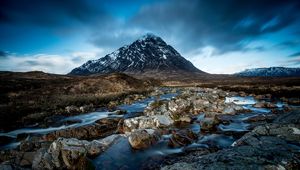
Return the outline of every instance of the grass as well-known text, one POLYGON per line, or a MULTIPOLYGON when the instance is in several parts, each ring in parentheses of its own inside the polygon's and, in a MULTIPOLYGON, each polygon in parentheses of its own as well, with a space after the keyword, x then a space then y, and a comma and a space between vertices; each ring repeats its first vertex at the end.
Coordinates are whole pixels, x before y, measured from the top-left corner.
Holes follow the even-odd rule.
POLYGON ((6 72, 4 73, 0 73, 0 129, 5 130, 31 123, 29 119, 25 119, 26 123, 22 120, 28 115, 33 115, 46 112, 45 116, 49 116, 55 114, 65 114, 65 107, 73 105, 78 106, 88 105, 92 104, 96 107, 104 106, 111 101, 116 101, 124 99, 127 96, 133 94, 143 94, 148 93, 152 86, 148 82, 133 78, 124 74, 117 74, 98 76, 83 77, 54 75, 37 72, 33 73, 14 73, 6 72))

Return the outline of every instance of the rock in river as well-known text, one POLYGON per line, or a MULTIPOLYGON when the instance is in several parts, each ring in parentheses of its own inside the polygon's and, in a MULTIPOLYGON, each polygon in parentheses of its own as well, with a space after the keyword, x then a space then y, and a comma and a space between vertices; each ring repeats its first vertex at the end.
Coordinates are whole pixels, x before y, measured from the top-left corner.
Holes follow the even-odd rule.
POLYGON ((129 132, 133 131, 137 129, 154 129, 167 127, 173 124, 174 122, 170 117, 163 115, 157 115, 153 116, 142 116, 133 118, 125 119, 123 123, 123 129, 125 132, 129 132))
POLYGON ((177 132, 174 132, 169 140, 169 141, 168 145, 172 147, 178 147, 187 145, 193 143, 197 138, 198 137, 192 130, 188 129, 184 129, 177 132))
POLYGON ((133 149, 145 149, 158 142, 161 136, 159 132, 157 130, 149 129, 142 129, 144 130, 139 130, 132 132, 130 136, 129 135, 128 140, 130 144, 133 149))
POLYGON ((97 121, 93 124, 79 127, 75 128, 71 128, 60 130, 50 133, 45 136, 45 139, 49 141, 53 141, 59 137, 71 138, 84 139, 88 140, 89 139, 93 139, 100 138, 108 136, 112 134, 117 130, 119 121, 123 118, 104 118, 97 121))
POLYGON ((44 169, 88 169, 92 167, 91 163, 87 157, 90 156, 94 156, 100 154, 115 142, 122 136, 120 135, 113 135, 103 139, 90 142, 84 140, 80 140, 73 138, 59 138, 52 143, 48 149, 42 148, 36 153, 32 164, 32 168, 37 170, 44 169))

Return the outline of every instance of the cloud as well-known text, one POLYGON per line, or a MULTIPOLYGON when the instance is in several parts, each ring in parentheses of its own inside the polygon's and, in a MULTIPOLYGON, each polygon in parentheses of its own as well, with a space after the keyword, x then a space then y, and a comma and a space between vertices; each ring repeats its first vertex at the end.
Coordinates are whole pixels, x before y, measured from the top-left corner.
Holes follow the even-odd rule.
POLYGON ((57 26, 59 27, 72 22, 76 21, 85 23, 94 21, 100 17, 106 17, 104 12, 101 8, 97 8, 92 4, 88 1, 80 0, 42 0, 44 1, 36 0, 25 0, 27 1, 19 0, 11 0, 7 1, 0 1, 0 23, 13 24, 31 24, 39 26, 43 26, 48 27, 53 26, 57 26))
POLYGON ((9 55, 4 58, 0 58, 0 70, 11 71, 21 71, 19 72, 31 71, 35 70, 36 71, 42 71, 50 73, 63 74, 65 74, 69 72, 74 68, 80 66, 81 64, 87 60, 94 59, 98 58, 97 53, 87 52, 76 52, 72 54, 67 56, 57 55, 42 54, 32 55, 9 55))
MULTIPOLYGON (((42 65, 52 72, 65 73, 71 70, 71 66, 77 66, 89 59, 82 56, 60 54, 64 47, 74 50, 84 51, 86 46, 93 45, 100 49, 112 51, 133 41, 144 34, 150 32, 162 37, 167 42, 186 57, 197 61, 204 57, 207 61, 206 65, 213 63, 212 56, 218 58, 220 69, 225 67, 221 59, 226 60, 224 56, 233 52, 239 52, 241 58, 246 61, 251 59, 245 57, 249 53, 257 55, 267 51, 272 52, 273 59, 281 55, 286 58, 285 52, 295 50, 299 45, 299 41, 293 39, 299 34, 300 26, 300 0, 250 0, 246 1, 236 0, 205 0, 158 0, 144 1, 120 0, 116 1, 104 0, 99 1, 93 0, 9 0, 0 2, 0 49, 5 50, 34 54, 38 51, 42 53, 53 53, 59 55, 33 55, 29 56, 0 53, 1 62, 5 60, 5 64, 0 64, 1 71, 5 68, 12 70, 13 64, 16 70, 43 69, 42 65), (279 47, 288 49, 278 51, 279 47), (14 61, 21 66, 10 63, 14 61), (55 63, 59 61, 65 64, 55 63), (252 43, 258 41, 262 43, 252 43), (83 46, 77 44, 84 44, 83 46)), ((265 55, 259 55, 269 62, 272 62, 272 58, 265 55)), ((241 61, 239 65, 244 66, 248 64, 241 61)), ((228 60, 227 64, 232 65, 228 60)))
MULTIPOLYGON (((250 42, 260 36, 278 31, 288 27, 296 21, 300 16, 300 1, 296 0, 253 0, 249 1, 231 0, 222 1, 216 0, 203 1, 195 0, 189 0, 189 2, 182 0, 144 1, 117 1, 113 2, 106 0, 101 1, 67 0, 29 0, 25 1, 13 0, 0 2, 0 23, 14 25, 31 24, 49 29, 51 27, 57 28, 53 32, 70 32, 73 30, 79 30, 82 25, 89 28, 90 36, 86 38, 89 42, 100 48, 106 47, 114 49, 131 42, 140 36, 148 32, 151 32, 160 36, 181 52, 185 53, 192 50, 209 46, 216 48, 221 53, 243 50, 246 51, 251 49, 242 49, 250 42), (130 6, 134 6, 138 10, 125 10, 130 6), (120 18, 120 15, 129 16, 131 17, 120 18)), ((75 31, 71 34, 77 34, 81 32, 75 31)), ((10 26, 6 29, 10 30, 10 26)))
POLYGON ((5 51, 0 51, 0 58, 5 57, 9 54, 5 51))
POLYGON ((282 67, 283 66, 296 67, 300 67, 300 56, 298 55, 297 57, 283 61, 282 67))
POLYGON ((300 57, 300 52, 295 52, 297 53, 294 53, 288 56, 289 57, 300 57))

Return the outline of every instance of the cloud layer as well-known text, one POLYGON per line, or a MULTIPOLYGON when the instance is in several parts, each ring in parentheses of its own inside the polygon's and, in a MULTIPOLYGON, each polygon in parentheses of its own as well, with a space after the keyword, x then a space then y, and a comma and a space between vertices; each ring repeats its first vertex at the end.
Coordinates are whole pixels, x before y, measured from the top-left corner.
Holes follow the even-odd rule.
POLYGON ((69 56, 53 55, 44 54, 30 55, 23 55, 9 54, 8 52, 6 56, 0 57, 0 70, 13 71, 21 72, 34 71, 42 71, 50 73, 62 74, 66 74, 70 72, 70 70, 81 65, 84 62, 88 60, 95 59, 96 59, 97 54, 96 53, 86 52, 77 52, 69 56))
MULTIPOLYGON (((300 0, 188 0, 103 0, 99 1, 95 0, 4 0, 0 2, 0 58, 20 64, 11 64, 9 68, 1 62, 0 69, 20 70, 19 66, 26 68, 39 69, 49 66, 50 72, 65 73, 65 67, 55 67, 61 62, 73 67, 72 53, 65 54, 61 51, 87 51, 86 46, 77 45, 83 43, 93 45, 95 49, 103 49, 107 53, 133 41, 139 37, 149 32, 156 34, 173 46, 186 57, 194 62, 199 69, 206 68, 216 73, 230 73, 225 70, 237 70, 249 67, 255 67, 250 58, 259 58, 267 66, 274 65, 273 61, 288 61, 292 57, 297 57, 300 49, 299 37, 300 33, 300 0), (217 70, 201 61, 221 61, 234 59, 239 62, 239 67, 229 64, 217 70), (7 55, 6 51, 19 52, 18 56, 7 55), (231 57, 233 53, 238 53, 240 57, 231 57), (44 53, 42 58, 38 53, 44 53), (213 57, 218 59, 207 59, 213 57), (53 58, 53 65, 50 58, 53 58)), ((81 61, 85 62, 88 57, 81 61)))

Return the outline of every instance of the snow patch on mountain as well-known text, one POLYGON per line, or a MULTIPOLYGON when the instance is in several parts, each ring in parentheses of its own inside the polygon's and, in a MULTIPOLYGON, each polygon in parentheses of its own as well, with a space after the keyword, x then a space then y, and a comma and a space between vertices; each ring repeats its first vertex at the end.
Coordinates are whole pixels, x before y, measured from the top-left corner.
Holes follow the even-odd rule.
POLYGON ((235 75, 247 77, 252 77, 256 76, 261 77, 285 77, 300 76, 300 68, 296 68, 278 67, 270 67, 268 68, 259 68, 247 69, 241 72, 235 74, 235 75))
POLYGON ((136 73, 137 72, 143 72, 151 70, 161 71, 170 70, 180 71, 195 72, 201 72, 194 65, 179 54, 173 47, 169 45, 159 37, 153 34, 146 34, 140 38, 129 45, 124 46, 113 52, 103 57, 96 60, 91 60, 85 63, 81 66, 72 70, 69 74, 80 75, 85 75, 101 73, 124 72, 136 73))

